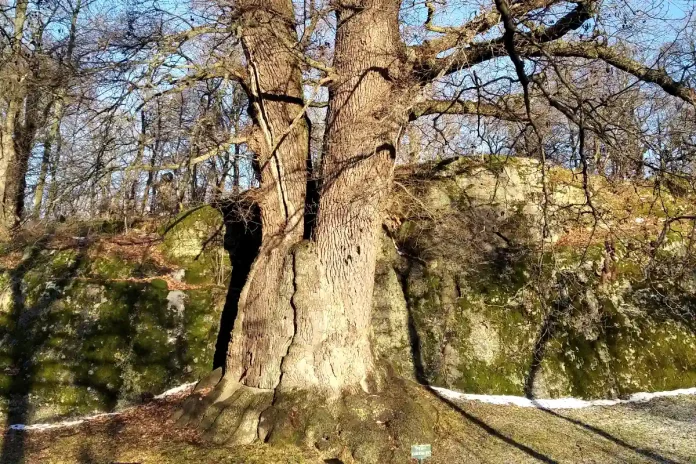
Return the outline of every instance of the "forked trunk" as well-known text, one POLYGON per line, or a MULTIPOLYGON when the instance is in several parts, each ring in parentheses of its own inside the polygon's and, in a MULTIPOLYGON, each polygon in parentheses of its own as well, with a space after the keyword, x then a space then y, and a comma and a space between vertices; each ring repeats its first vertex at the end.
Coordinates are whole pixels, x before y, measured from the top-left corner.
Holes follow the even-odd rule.
POLYGON ((254 388, 288 390, 318 390, 335 397, 345 390, 370 390, 373 359, 368 337, 376 254, 376 240, 381 218, 380 207, 391 177, 397 126, 389 123, 388 106, 394 86, 388 76, 399 62, 398 1, 381 0, 367 4, 363 10, 339 10, 334 64, 338 80, 331 86, 318 217, 312 237, 304 241, 303 221, 307 182, 308 126, 304 120, 300 68, 293 54, 278 52, 295 41, 291 3, 280 0, 272 12, 253 11, 254 27, 245 30, 244 43, 251 75, 251 110, 258 128, 253 148, 259 157, 262 178, 259 201, 262 218, 262 246, 239 301, 239 310, 229 349, 226 375, 254 388))
MULTIPOLYGON (((213 440, 247 443, 257 439, 272 440, 295 435, 299 419, 306 437, 335 433, 334 417, 341 412, 339 398, 373 398, 361 392, 373 392, 379 389, 369 338, 377 239, 381 218, 381 206, 390 184, 399 123, 390 114, 400 62, 397 0, 376 0, 338 9, 334 67, 336 76, 330 87, 330 99, 325 137, 318 213, 313 231, 305 231, 309 146, 309 126, 304 110, 300 62, 287 45, 297 42, 292 4, 289 0, 266 2, 250 0, 241 3, 244 45, 250 77, 247 92, 256 129, 248 144, 257 155, 262 184, 254 199, 260 210, 262 233, 261 247, 238 299, 237 314, 228 348, 224 378, 202 402, 194 396, 179 413, 180 423, 196 423, 213 434, 213 440), (337 407, 323 414, 309 403, 319 395, 337 407)), ((198 387, 199 391, 213 384, 204 380, 198 387)))

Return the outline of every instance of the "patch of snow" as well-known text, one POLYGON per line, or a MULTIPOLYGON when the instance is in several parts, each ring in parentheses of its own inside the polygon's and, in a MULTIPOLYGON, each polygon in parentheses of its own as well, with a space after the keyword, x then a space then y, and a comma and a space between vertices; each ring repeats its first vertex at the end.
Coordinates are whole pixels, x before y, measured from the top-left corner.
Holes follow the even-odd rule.
MULTIPOLYGON (((644 392, 633 394, 628 399, 604 400, 585 400, 574 398, 544 399, 531 399, 524 397, 505 395, 493 395, 467 394, 439 387, 431 387, 431 389, 443 397, 453 400, 478 401, 498 405, 514 405, 520 407, 532 407, 544 409, 576 409, 597 406, 611 406, 629 403, 642 403, 650 401, 656 398, 669 397, 684 395, 696 395, 696 387, 676 390, 650 393, 644 392)), ((108 417, 115 417, 124 413, 122 412, 102 413, 96 414, 77 419, 53 423, 35 424, 28 425, 22 424, 13 424, 9 426, 9 430, 22 431, 40 431, 73 427, 95 420, 108 417)), ((197 382, 192 382, 181 385, 168 390, 154 397, 156 399, 162 399, 182 393, 193 388, 197 382)))
POLYGON ((191 382, 193 383, 188 383, 175 387, 164 392, 154 397, 156 399, 161 399, 181 393, 195 386, 197 382, 191 382))
POLYGON ((72 427, 97 419, 108 417, 117 416, 121 414, 119 411, 114 413, 102 413, 89 416, 79 419, 47 424, 31 424, 33 425, 16 424, 10 425, 8 429, 19 431, 30 431, 35 430, 39 431, 46 430, 72 427))
MULTIPOLYGON (((43 431, 47 430, 73 427, 95 420, 108 417, 113 417, 121 415, 124 411, 132 408, 127 408, 126 410, 118 412, 105 413, 101 413, 88 416, 82 418, 53 423, 33 424, 29 425, 21 424, 13 424, 9 426, 9 430, 22 431, 43 431)), ((168 390, 154 397, 156 399, 163 399, 186 391, 195 386, 196 382, 192 382, 181 385, 168 390)))
POLYGON ((448 399, 454 400, 477 401, 491 404, 502 405, 514 405, 520 407, 531 407, 543 409, 576 409, 599 406, 611 406, 630 403, 642 403, 650 401, 656 398, 677 396, 684 395, 696 395, 696 387, 676 390, 650 393, 646 392, 636 393, 632 395, 627 399, 619 399, 611 400, 607 399, 591 400, 585 400, 574 398, 542 399, 530 399, 525 397, 505 395, 492 395, 470 394, 463 393, 439 387, 430 387, 440 395, 448 399))

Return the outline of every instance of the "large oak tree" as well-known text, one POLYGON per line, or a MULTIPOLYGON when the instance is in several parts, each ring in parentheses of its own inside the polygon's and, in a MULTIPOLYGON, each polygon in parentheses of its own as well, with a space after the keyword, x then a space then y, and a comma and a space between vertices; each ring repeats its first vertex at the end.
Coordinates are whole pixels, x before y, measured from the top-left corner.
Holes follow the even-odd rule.
MULTIPOLYGON (((530 73, 529 61, 543 61, 558 68, 564 59, 599 60, 642 81, 661 87, 665 92, 689 104, 696 104, 696 92, 686 83, 673 79, 667 71, 638 62, 599 35, 576 33, 596 22, 601 2, 593 0, 495 0, 459 26, 436 26, 437 5, 427 2, 426 39, 414 43, 403 38, 399 20, 403 6, 399 0, 336 0, 305 19, 301 38, 298 34, 298 14, 291 0, 240 0, 223 8, 241 40, 243 58, 226 67, 226 75, 238 79, 246 92, 253 126, 246 141, 257 157, 261 185, 252 195, 260 210, 263 240, 241 293, 222 380, 203 400, 194 400, 184 407, 182 420, 214 428, 217 437, 245 443, 279 434, 290 417, 282 412, 285 397, 308 398, 307 393, 331 401, 362 392, 378 394, 383 384, 370 347, 369 332, 374 274, 383 204, 392 182, 397 146, 409 121, 435 114, 476 115, 518 121, 539 132, 530 116, 534 86, 543 86, 538 73, 530 73), (513 66, 507 77, 519 83, 519 95, 501 96, 500 101, 469 101, 458 98, 432 99, 434 87, 449 76, 494 59, 510 60, 513 66), (327 111, 319 166, 312 166, 308 109, 316 104, 307 98, 307 85, 328 88, 327 111), (323 20, 335 25, 330 52, 322 57, 309 47, 313 28, 323 20)), ((547 102, 570 118, 578 111, 546 93, 547 102)))

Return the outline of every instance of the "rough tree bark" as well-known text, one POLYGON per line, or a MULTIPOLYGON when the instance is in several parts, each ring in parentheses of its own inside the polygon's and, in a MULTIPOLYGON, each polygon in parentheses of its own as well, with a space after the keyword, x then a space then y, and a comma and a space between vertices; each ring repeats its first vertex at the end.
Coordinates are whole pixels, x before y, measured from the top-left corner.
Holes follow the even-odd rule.
MULTIPOLYGON (((399 4, 398 0, 370 0, 338 8, 333 80, 329 87, 330 100, 324 146, 318 214, 313 231, 304 231, 308 179, 309 125, 303 101, 301 63, 296 54, 288 50, 287 43, 296 43, 292 2, 285 0, 262 2, 247 0, 240 6, 244 28, 242 38, 249 69, 248 92, 255 130, 248 145, 257 154, 262 186, 255 194, 262 225, 261 247, 240 295, 223 378, 203 401, 193 400, 180 411, 181 423, 193 423, 211 431, 214 440, 247 443, 257 439, 272 440, 295 435, 297 417, 287 413, 309 405, 308 395, 335 405, 348 396, 365 398, 381 389, 369 341, 373 286, 382 203, 389 187, 400 126, 391 113, 404 54, 398 25, 399 4)), ((337 430, 330 420, 316 418, 316 411, 305 411, 303 420, 308 423, 302 435, 326 437, 337 430)), ((347 413, 345 408, 325 413, 331 418, 347 413)))
POLYGON ((381 200, 387 190, 395 147, 397 127, 383 122, 393 85, 387 75, 399 56, 398 1, 381 0, 367 3, 364 11, 351 9, 339 10, 335 60, 336 82, 330 89, 330 101, 318 219, 311 238, 305 241, 303 226, 307 178, 306 161, 309 154, 308 125, 304 116, 299 62, 293 54, 277 52, 286 48, 283 43, 295 43, 291 2, 276 1, 272 12, 255 10, 255 4, 250 1, 247 24, 256 21, 243 37, 251 72, 251 104, 257 128, 255 150, 260 160, 262 184, 259 200, 262 218, 262 246, 239 301, 240 308, 228 354, 226 376, 249 387, 268 390, 315 389, 334 398, 349 389, 370 390, 373 362, 368 337, 381 200), (285 37, 277 37, 280 24, 287 28, 285 37))
POLYGON ((238 300, 236 317, 227 352, 224 377, 205 401, 191 403, 182 412, 182 423, 199 423, 204 428, 211 429, 217 439, 245 443, 259 438, 260 414, 269 407, 284 374, 281 367, 296 333, 296 287, 298 283, 298 245, 303 241, 307 177, 306 166, 309 149, 309 123, 304 112, 301 66, 294 54, 284 44, 297 42, 294 13, 291 0, 245 0, 238 3, 243 45, 249 75, 245 85, 254 128, 247 142, 255 154, 261 183, 254 199, 260 210, 261 244, 238 300))
POLYGON ((297 42, 292 4, 284 0, 265 2, 250 0, 239 3, 244 31, 242 40, 250 74, 248 88, 250 111, 256 125, 249 144, 258 158, 261 180, 257 201, 261 211, 262 233, 262 244, 239 300, 239 310, 228 352, 226 376, 247 386, 260 389, 273 389, 278 386, 281 376, 281 364, 293 336, 295 319, 291 300, 293 284, 293 256, 290 250, 302 240, 304 234, 303 221, 306 191, 306 175, 305 168, 309 142, 308 124, 303 114, 303 101, 301 68, 294 55, 286 49, 282 41, 297 42))
POLYGON ((282 388, 318 388, 336 396, 346 389, 372 390, 374 365, 368 337, 376 256, 377 235, 381 221, 381 205, 388 188, 392 170, 398 127, 391 122, 389 111, 395 91, 392 77, 400 67, 401 45, 398 20, 399 2, 392 0, 361 1, 360 8, 340 8, 337 12, 336 48, 334 58, 335 82, 329 88, 329 106, 321 172, 320 202, 314 234, 304 254, 316 260, 304 263, 300 282, 308 288, 296 288, 296 333, 284 364, 282 388))

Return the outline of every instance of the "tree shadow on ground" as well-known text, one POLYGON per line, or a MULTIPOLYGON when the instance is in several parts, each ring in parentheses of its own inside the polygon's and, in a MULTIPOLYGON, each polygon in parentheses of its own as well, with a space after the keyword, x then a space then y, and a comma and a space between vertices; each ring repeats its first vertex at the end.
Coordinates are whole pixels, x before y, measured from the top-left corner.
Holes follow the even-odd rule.
MULTIPOLYGON (((457 412, 464 418, 475 425, 480 428, 494 438, 500 440, 534 458, 546 463, 555 463, 556 461, 532 448, 509 437, 474 415, 464 410, 455 403, 439 395, 437 391, 432 388, 428 381, 423 362, 421 352, 421 342, 411 307, 407 304, 408 319, 407 321, 410 346, 414 369, 414 376, 417 382, 426 387, 428 391, 440 402, 444 403, 451 409, 457 412)), ((407 280, 405 277, 401 277, 401 283, 404 291, 404 295, 408 295, 407 280)))
POLYGON ((643 403, 632 403, 625 406, 634 411, 646 413, 653 417, 691 424, 696 428, 696 415, 695 411, 696 403, 683 404, 673 401, 669 398, 661 398, 643 403))
POLYGON ((588 424, 577 419, 565 416, 553 410, 539 406, 538 407, 540 410, 552 416, 563 420, 575 425, 615 444, 627 450, 634 452, 643 457, 660 463, 675 464, 679 464, 679 462, 666 457, 654 451, 633 445, 617 437, 598 427, 588 424))
POLYGON ((507 444, 542 462, 549 463, 556 463, 559 462, 534 449, 504 434, 474 415, 464 410, 454 402, 445 398, 438 394, 436 390, 428 387, 428 391, 439 401, 445 404, 469 421, 483 430, 491 436, 502 441, 507 444))
POLYGON ((86 442, 81 445, 77 457, 77 464, 95 464, 105 462, 105 458, 109 459, 109 463, 117 464, 119 461, 111 461, 118 456, 119 448, 118 441, 115 439, 125 426, 123 419, 119 417, 115 417, 110 420, 106 427, 106 432, 112 439, 107 441, 101 440, 96 443, 86 442), (94 449, 98 446, 98 450, 94 449))
MULTIPOLYGON (((524 388, 525 396, 533 401, 535 400, 534 385, 546 354, 549 342, 558 334, 561 317, 571 308, 571 301, 566 298, 559 301, 550 310, 543 323, 534 345, 530 365, 525 379, 524 388)), ((579 427, 613 443, 627 450, 634 452, 647 459, 671 464, 676 462, 651 450, 642 448, 631 444, 613 435, 598 427, 588 424, 577 419, 565 416, 555 411, 537 404, 538 409, 545 413, 579 427)))

